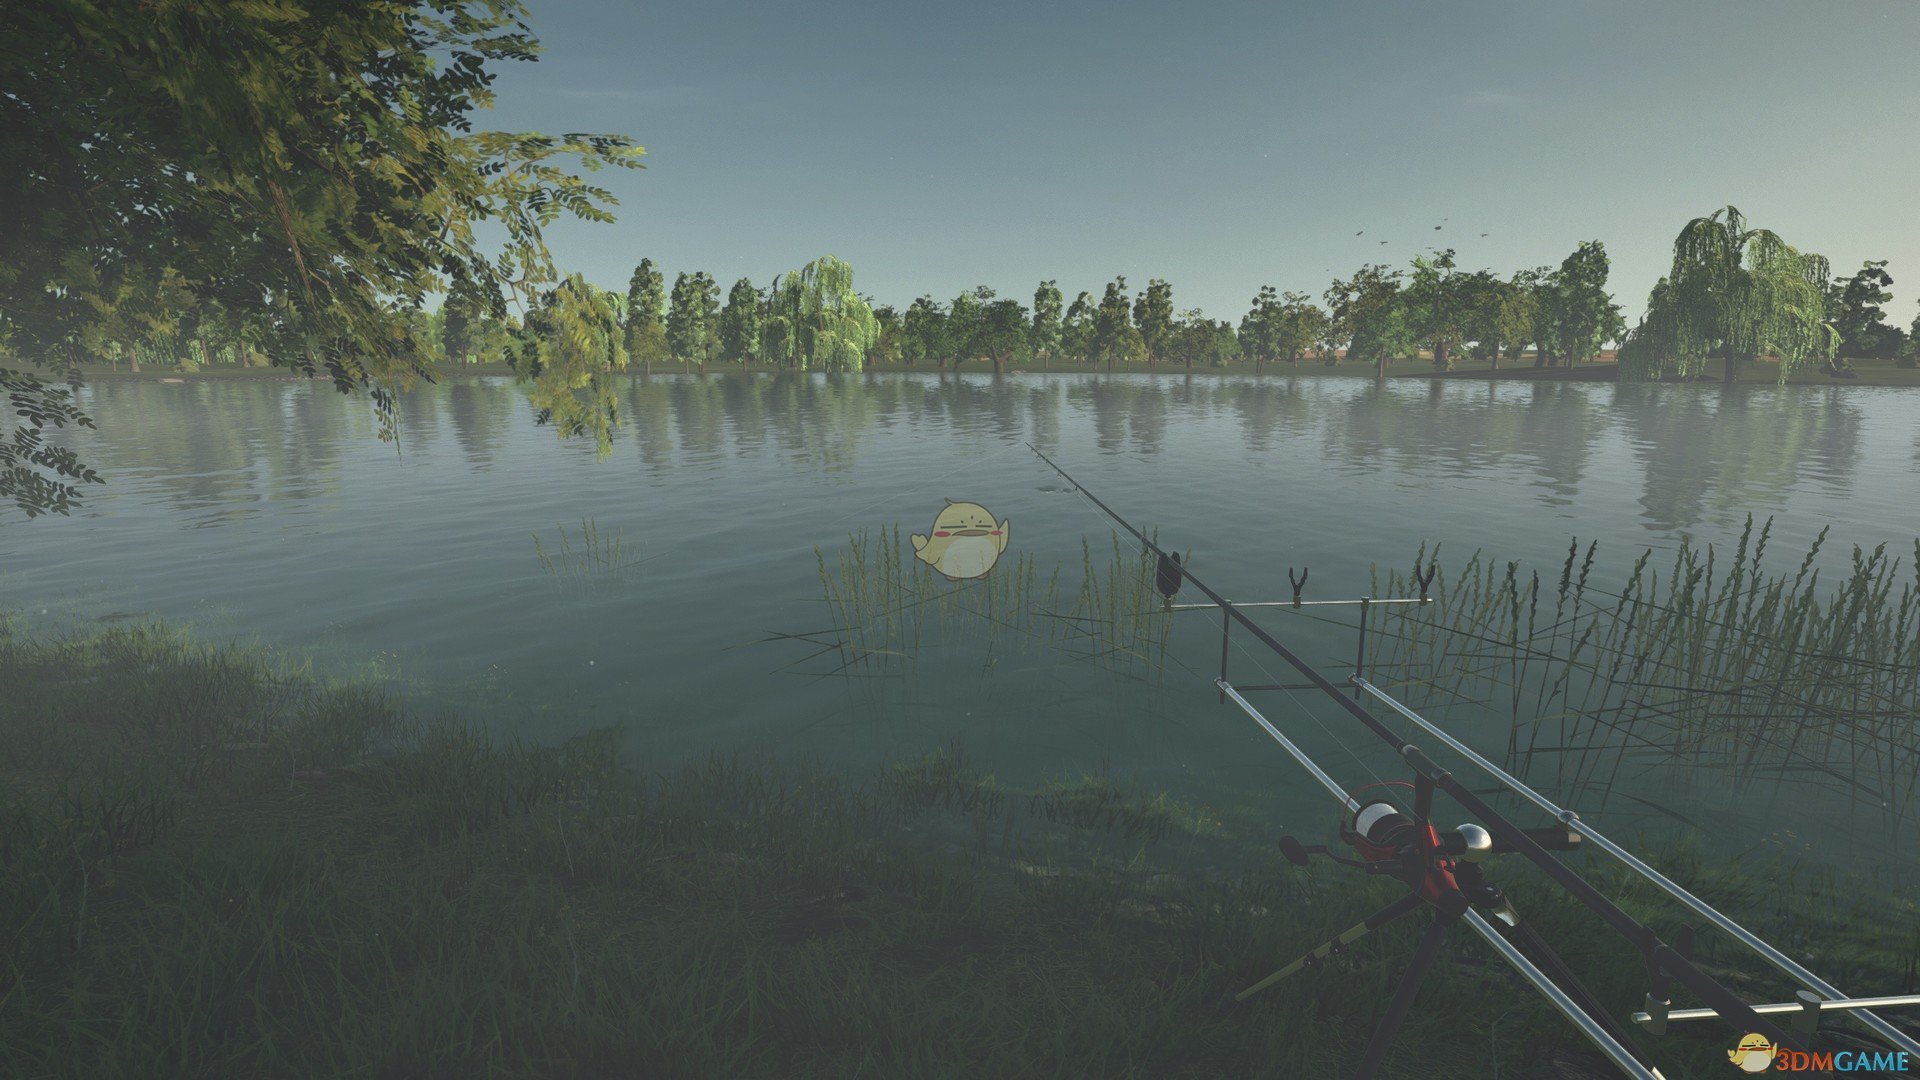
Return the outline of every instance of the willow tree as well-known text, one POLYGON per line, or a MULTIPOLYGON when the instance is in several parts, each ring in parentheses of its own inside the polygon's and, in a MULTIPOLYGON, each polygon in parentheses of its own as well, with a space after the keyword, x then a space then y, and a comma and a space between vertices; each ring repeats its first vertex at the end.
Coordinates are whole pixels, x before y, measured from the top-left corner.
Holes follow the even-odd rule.
POLYGON ((554 426, 562 438, 592 435, 601 458, 611 453, 611 436, 619 421, 615 374, 628 366, 623 331, 614 295, 594 287, 576 274, 569 276, 530 307, 512 363, 526 387, 539 424, 554 426))
POLYGON ((1764 351, 1778 355, 1780 382, 1810 358, 1831 358, 1837 346, 1837 334, 1824 318, 1829 268, 1824 257, 1798 251, 1770 230, 1750 229, 1739 209, 1731 206, 1689 222, 1676 238, 1671 271, 1652 289, 1644 318, 1629 336, 1619 356, 1622 379, 1690 378, 1701 372, 1716 351, 1725 358, 1723 378, 1729 384, 1764 351))
POLYGON ((773 285, 763 326, 763 343, 769 362, 803 370, 855 372, 862 371, 866 352, 879 335, 879 325, 868 305, 853 288, 853 268, 829 254, 781 277, 773 285))

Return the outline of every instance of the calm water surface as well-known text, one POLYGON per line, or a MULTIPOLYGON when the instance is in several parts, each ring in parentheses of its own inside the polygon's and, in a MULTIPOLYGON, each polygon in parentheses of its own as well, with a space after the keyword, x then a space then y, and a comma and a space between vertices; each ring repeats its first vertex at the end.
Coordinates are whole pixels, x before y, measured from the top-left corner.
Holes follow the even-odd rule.
MULTIPOLYGON (((925 532, 944 498, 981 502, 1011 523, 1015 549, 1078 573, 1082 538, 1108 545, 1108 526, 1022 445, 1031 439, 1114 507, 1194 555, 1196 572, 1237 599, 1282 599, 1288 567, 1311 566, 1310 598, 1359 596, 1373 565, 1407 567, 1421 541, 1441 543, 1450 566, 1477 548, 1556 576, 1571 536, 1600 541, 1600 574, 1621 577, 1642 548, 1733 540, 1747 516, 1774 517, 1775 570, 1789 569, 1823 526, 1839 558, 1852 543, 1909 553, 1920 528, 1920 396, 1899 389, 1663 387, 1075 376, 1013 378, 715 376, 635 379, 612 458, 535 426, 524 400, 507 380, 453 380, 404 399, 399 448, 377 441, 367 406, 318 384, 271 381, 101 382, 83 393, 101 428, 75 441, 109 479, 73 517, 0 524, 0 608, 25 612, 29 631, 136 613, 188 623, 203 637, 249 636, 337 671, 385 677, 424 709, 453 708, 497 731, 546 740, 617 720, 627 724, 636 760, 659 769, 716 748, 811 756, 855 774, 956 738, 1010 783, 1101 767, 1213 803, 1253 806, 1271 824, 1320 828, 1332 815, 1300 771, 1194 673, 1217 662, 1218 632, 1182 622, 1161 679, 1126 678, 1041 648, 998 658, 932 650, 911 673, 878 679, 821 678, 804 645, 759 639, 827 626, 814 549, 842 550, 851 531, 883 526, 925 532), (585 517, 622 539, 636 566, 578 589, 558 583, 538 562, 532 536, 551 549, 585 517)), ((1642 778, 1726 846, 1786 837, 1799 805, 1730 805, 1722 785, 1642 778)), ((1279 700, 1273 709, 1336 774, 1357 784, 1399 770, 1329 705, 1279 700)), ((1349 632, 1282 613, 1267 620, 1292 646, 1343 673, 1353 651, 1349 632)), ((1450 720, 1490 751, 1505 746, 1505 720, 1455 712, 1450 720)), ((1612 804, 1592 812, 1625 832, 1673 827, 1671 820, 1612 804)), ((1236 653, 1242 679, 1261 664, 1280 681, 1278 660, 1236 653)))

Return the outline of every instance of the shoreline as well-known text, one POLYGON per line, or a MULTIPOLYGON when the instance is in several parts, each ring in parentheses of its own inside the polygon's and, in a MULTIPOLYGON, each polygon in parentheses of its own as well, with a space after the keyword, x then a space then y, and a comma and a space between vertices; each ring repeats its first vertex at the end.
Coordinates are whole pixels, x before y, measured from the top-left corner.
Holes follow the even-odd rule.
MULTIPOLYGON (((1102 366, 1038 367, 1009 368, 1003 378, 1120 375, 1147 375, 1186 378, 1243 377, 1285 379, 1379 379, 1372 365, 1327 365, 1315 359, 1295 365, 1274 362, 1260 367, 1240 362, 1219 367, 1189 368, 1165 364, 1127 364, 1108 369, 1102 366)), ((1532 383, 1620 383, 1617 366, 1609 360, 1571 367, 1536 368, 1531 366, 1473 367, 1437 372, 1425 359, 1396 362, 1388 367, 1385 378, 1400 381, 1502 381, 1532 383)), ((183 383, 202 381, 251 380, 330 383, 324 374, 310 378, 282 367, 216 368, 196 371, 156 368, 135 372, 83 366, 80 370, 84 381, 183 383)), ((1902 368, 1886 360, 1853 360, 1854 378, 1834 378, 1822 370, 1803 371, 1787 379, 1787 386, 1920 387, 1920 369, 1902 368)), ((651 371, 630 365, 623 373, 638 378, 700 376, 815 374, 759 364, 715 364, 702 371, 687 365, 655 365, 651 371)), ((965 365, 958 368, 889 364, 871 365, 854 375, 993 375, 986 365, 965 365)), ((443 366, 434 372, 434 382, 477 377, 515 377, 515 371, 503 364, 443 366)), ((1768 387, 1781 385, 1764 361, 1744 373, 1736 385, 1768 387)), ((1688 382, 1699 386, 1725 386, 1717 372, 1688 382)), ((1670 382, 1646 385, 1678 385, 1670 382)))

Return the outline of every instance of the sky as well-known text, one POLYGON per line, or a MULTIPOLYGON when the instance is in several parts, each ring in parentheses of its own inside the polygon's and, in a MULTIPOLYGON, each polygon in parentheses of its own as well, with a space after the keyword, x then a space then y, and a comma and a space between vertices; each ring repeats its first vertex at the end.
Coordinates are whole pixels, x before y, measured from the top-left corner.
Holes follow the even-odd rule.
POLYGON ((825 253, 852 264, 857 290, 900 307, 925 292, 943 300, 981 283, 1029 303, 1037 281, 1054 278, 1069 300, 1123 273, 1134 291, 1156 276, 1172 283, 1175 306, 1237 321, 1261 284, 1315 295, 1369 261, 1405 266, 1415 254, 1451 247, 1466 270, 1556 265, 1584 239, 1605 242, 1617 301, 1636 318, 1684 222, 1729 204, 1847 275, 1867 259, 1886 259, 1895 281, 1889 319, 1909 325, 1920 290, 1920 0, 1530 0, 1106 3, 743 3, 726 0, 664 5, 575 0, 528 0, 543 59, 501 68, 498 106, 477 127, 627 133, 647 149, 645 171, 598 174, 620 199, 617 225, 556 225, 549 240, 562 266, 620 291, 642 256, 669 274, 705 269, 725 288, 744 275, 760 285, 825 253))

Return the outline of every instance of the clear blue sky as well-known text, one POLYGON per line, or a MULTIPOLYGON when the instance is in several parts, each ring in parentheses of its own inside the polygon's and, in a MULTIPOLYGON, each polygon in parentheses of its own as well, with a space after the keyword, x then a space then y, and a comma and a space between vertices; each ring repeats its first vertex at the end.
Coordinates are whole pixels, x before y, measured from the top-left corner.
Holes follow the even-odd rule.
POLYGON ((715 0, 664 6, 576 0, 528 0, 546 57, 504 69, 489 127, 629 133, 648 149, 647 170, 611 178, 622 203, 617 226, 560 226, 552 237, 562 264, 622 290, 637 259, 759 284, 826 252, 852 263, 858 289, 899 306, 928 291, 941 299, 983 282, 1028 302, 1038 279, 1056 278, 1069 299, 1123 272, 1134 289, 1156 276, 1172 282, 1176 307, 1237 319, 1260 284, 1314 293, 1369 260, 1403 265, 1419 251, 1452 246, 1464 266, 1502 271, 1559 261, 1582 239, 1602 239, 1613 259, 1612 288, 1632 318, 1666 265, 1673 236, 1687 219, 1732 203, 1797 246, 1827 255, 1842 275, 1869 258, 1891 260, 1898 325, 1912 320, 1920 285, 1920 0, 1459 0, 1321 0, 1315 3, 749 3, 715 0))

